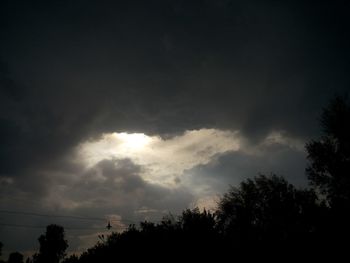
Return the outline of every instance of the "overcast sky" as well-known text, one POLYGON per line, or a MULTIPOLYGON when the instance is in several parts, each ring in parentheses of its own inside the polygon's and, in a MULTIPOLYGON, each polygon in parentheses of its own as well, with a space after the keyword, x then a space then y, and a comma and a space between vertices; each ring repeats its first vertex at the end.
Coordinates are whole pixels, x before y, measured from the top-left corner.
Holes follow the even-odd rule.
POLYGON ((282 175, 299 187, 307 185, 304 172, 306 164, 305 142, 320 135, 318 117, 322 109, 335 94, 344 94, 349 88, 350 39, 349 34, 350 4, 344 0, 321 1, 183 0, 74 1, 2 0, 0 6, 0 240, 5 244, 4 250, 29 253, 37 248, 37 237, 45 231, 41 227, 51 223, 62 224, 66 229, 71 251, 81 251, 96 242, 98 233, 106 232, 105 226, 110 219, 115 231, 143 219, 158 220, 167 213, 179 214, 183 209, 197 206, 213 208, 220 195, 246 178, 262 173, 282 175), (49 215, 80 216, 84 219, 5 213, 4 210, 49 215))

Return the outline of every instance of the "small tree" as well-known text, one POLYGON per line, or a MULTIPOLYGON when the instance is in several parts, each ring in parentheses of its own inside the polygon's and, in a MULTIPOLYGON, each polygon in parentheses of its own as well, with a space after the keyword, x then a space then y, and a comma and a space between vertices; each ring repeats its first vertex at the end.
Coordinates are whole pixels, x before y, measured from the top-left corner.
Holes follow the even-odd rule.
POLYGON ((52 224, 52 225, 47 226, 45 235, 41 235, 38 240, 40 244, 40 249, 39 253, 33 256, 34 263, 57 263, 64 258, 65 254, 68 244, 65 238, 64 227, 60 226, 52 224))

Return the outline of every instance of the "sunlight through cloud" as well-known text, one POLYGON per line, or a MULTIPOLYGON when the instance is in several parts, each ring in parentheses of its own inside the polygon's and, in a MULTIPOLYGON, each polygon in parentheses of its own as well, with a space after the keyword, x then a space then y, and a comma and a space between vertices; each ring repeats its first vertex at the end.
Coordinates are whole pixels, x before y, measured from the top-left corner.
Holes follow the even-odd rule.
POLYGON ((144 168, 141 175, 145 180, 154 183, 163 185, 172 186, 180 182, 183 172, 198 165, 206 164, 213 160, 216 156, 231 151, 236 151, 240 148, 238 132, 225 131, 214 129, 202 129, 187 131, 180 135, 168 139, 164 139, 158 136, 151 136, 141 133, 111 133, 103 134, 100 139, 93 141, 88 141, 81 144, 78 148, 78 158, 85 164, 87 168, 92 167, 102 160, 111 159, 130 159, 136 164, 140 165, 144 168))
POLYGON ((120 147, 124 147, 125 150, 137 150, 141 149, 147 145, 148 143, 152 141, 151 137, 148 136, 142 133, 131 133, 131 134, 123 132, 124 133, 112 133, 112 134, 115 138, 121 142, 122 143, 118 146, 120 147))

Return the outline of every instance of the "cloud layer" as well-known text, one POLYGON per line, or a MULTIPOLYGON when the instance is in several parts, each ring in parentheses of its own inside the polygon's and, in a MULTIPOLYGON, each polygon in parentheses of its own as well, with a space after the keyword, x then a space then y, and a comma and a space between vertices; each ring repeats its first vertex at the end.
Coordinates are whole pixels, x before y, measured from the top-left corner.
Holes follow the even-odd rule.
POLYGON ((203 165, 209 163, 214 156, 230 151, 234 151, 238 150, 240 146, 238 134, 233 132, 210 129, 203 129, 199 130, 187 131, 183 134, 167 139, 163 139, 160 137, 137 134, 120 133, 104 134, 100 140, 82 143, 78 149, 78 156, 86 165, 91 166, 104 159, 117 159, 128 158, 132 160, 143 167, 142 175, 144 179, 150 182, 163 185, 172 185, 181 180, 181 176, 185 170, 190 169, 198 165, 203 165))

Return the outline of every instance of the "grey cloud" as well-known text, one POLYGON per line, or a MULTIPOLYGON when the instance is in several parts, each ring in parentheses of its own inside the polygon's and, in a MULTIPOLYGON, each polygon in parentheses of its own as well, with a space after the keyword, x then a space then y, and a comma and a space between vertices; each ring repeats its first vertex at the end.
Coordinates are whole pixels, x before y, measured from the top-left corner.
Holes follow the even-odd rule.
MULTIPOLYGON (((44 226, 50 223, 56 223, 61 224, 67 228, 71 244, 75 244, 69 249, 73 251, 82 245, 78 238, 82 235, 90 235, 98 232, 105 231, 104 227, 110 215, 120 216, 124 225, 134 222, 135 223, 145 219, 158 220, 164 215, 170 212, 177 214, 192 203, 193 197, 187 188, 180 187, 171 189, 146 182, 140 177, 140 173, 143 168, 135 164, 130 159, 121 159, 119 160, 103 160, 88 170, 80 170, 80 173, 72 174, 58 173, 58 171, 48 172, 37 179, 31 175, 32 183, 25 177, 16 177, 11 186, 11 182, 1 181, 1 208, 5 210, 25 211, 43 214, 75 215, 86 216, 94 218, 105 218, 105 221, 83 221, 66 218, 58 218, 17 215, 2 213, 0 222, 23 225, 38 226, 44 226), (88 229, 75 232, 71 228, 86 228, 88 229), (27 191, 21 187, 27 185, 27 191), (18 202, 15 197, 19 198, 18 202)), ((6 244, 9 249, 20 249, 24 251, 34 248, 37 237, 40 233, 40 229, 22 229, 2 227, 0 231, 2 237, 6 237, 6 244), (22 234, 29 239, 18 241, 17 239, 22 234)), ((115 230, 119 229, 114 221, 115 230)), ((97 240, 97 234, 92 236, 97 240)))
POLYGON ((260 174, 266 174, 264 175, 275 174, 285 177, 290 182, 299 187, 304 187, 308 184, 305 173, 306 161, 306 154, 305 152, 289 146, 276 143, 262 148, 260 153, 246 153, 244 149, 219 156, 211 162, 205 165, 200 165, 190 170, 186 171, 184 180, 190 185, 194 185, 203 191, 198 194, 203 196, 208 195, 221 195, 228 190, 229 185, 236 186, 241 182, 247 178, 252 178, 260 174))
POLYGON ((115 213, 119 214, 126 210, 131 213, 143 207, 148 207, 159 211, 159 214, 161 214, 170 207, 178 212, 184 207, 188 206, 192 199, 191 194, 184 189, 171 189, 146 182, 141 178, 140 173, 143 168, 135 164, 130 159, 124 159, 120 160, 104 160, 100 162, 88 171, 80 176, 78 180, 73 184, 69 184, 69 188, 62 194, 69 199, 76 200, 84 205, 84 201, 97 201, 102 200, 107 209, 113 209, 115 213))

